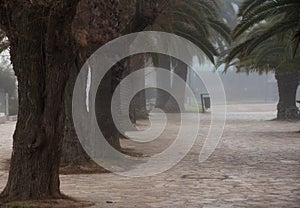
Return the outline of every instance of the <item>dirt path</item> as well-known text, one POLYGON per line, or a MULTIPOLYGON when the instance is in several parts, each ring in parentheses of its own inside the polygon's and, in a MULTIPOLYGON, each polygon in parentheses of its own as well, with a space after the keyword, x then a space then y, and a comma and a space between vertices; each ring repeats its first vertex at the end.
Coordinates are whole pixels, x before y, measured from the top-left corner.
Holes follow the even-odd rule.
MULTIPOLYGON (((155 176, 144 178, 127 178, 113 174, 77 175, 61 176, 61 187, 63 192, 68 195, 85 200, 93 201, 97 204, 93 207, 114 208, 131 208, 135 207, 142 208, 202 208, 252 207, 293 208, 300 207, 300 134, 295 132, 300 129, 300 122, 287 122, 265 121, 274 117, 274 111, 267 111, 259 112, 252 106, 252 111, 237 110, 233 106, 229 111, 226 126, 222 140, 217 149, 207 162, 199 163, 198 158, 206 128, 209 124, 206 120, 206 115, 202 116, 201 130, 198 136, 198 140, 188 155, 178 164, 170 170, 155 176)), ((179 126, 178 122, 172 121, 163 135, 157 140, 149 144, 138 145, 125 140, 122 145, 150 155, 159 151, 171 143, 179 126)), ((7 123, 0 126, 0 157, 1 161, 10 157, 11 147, 11 138, 15 123, 7 123)), ((2 170, 0 174, 0 190, 4 187, 8 173, 2 170)))

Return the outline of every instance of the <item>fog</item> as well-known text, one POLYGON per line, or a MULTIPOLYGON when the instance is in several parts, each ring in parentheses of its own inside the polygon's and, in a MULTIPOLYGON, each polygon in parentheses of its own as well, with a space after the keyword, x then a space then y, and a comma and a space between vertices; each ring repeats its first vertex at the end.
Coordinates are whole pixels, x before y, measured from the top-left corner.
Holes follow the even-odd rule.
MULTIPOLYGON (((230 68, 225 72, 224 67, 220 67, 216 70, 211 63, 207 63, 201 64, 196 58, 191 67, 188 71, 186 84, 193 90, 194 94, 200 104, 201 94, 209 93, 205 86, 198 72, 217 73, 220 77, 225 91, 226 97, 226 102, 229 104, 277 104, 279 99, 277 81, 275 77, 275 73, 271 71, 267 73, 250 72, 250 73, 243 72, 237 73, 235 68, 230 68)), ((146 89, 148 84, 156 81, 156 74, 146 73, 146 89)), ((156 102, 152 100, 154 100, 155 94, 152 90, 146 90, 148 102, 152 103, 156 102)), ((298 87, 297 94, 297 100, 300 100, 300 87, 298 87)), ((184 103, 188 103, 189 99, 187 96, 184 103)))

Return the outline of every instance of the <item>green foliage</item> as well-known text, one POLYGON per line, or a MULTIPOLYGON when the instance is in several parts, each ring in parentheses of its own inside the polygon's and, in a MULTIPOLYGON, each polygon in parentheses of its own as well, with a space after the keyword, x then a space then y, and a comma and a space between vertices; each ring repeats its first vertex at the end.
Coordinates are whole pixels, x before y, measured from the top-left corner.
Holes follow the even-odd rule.
POLYGON ((247 71, 247 73, 255 71, 261 73, 275 70, 282 73, 287 72, 300 72, 300 52, 297 52, 294 57, 290 56, 291 52, 293 49, 289 43, 289 38, 292 34, 288 35, 285 35, 282 40, 279 41, 278 38, 273 37, 263 42, 255 48, 249 55, 245 55, 241 56, 230 64, 238 67, 238 71, 247 71))
POLYGON ((198 102, 198 106, 192 105, 185 105, 185 110, 188 112, 199 113, 203 113, 202 107, 200 102, 199 104, 198 102))
MULTIPOLYGON (((154 29, 160 30, 168 32, 174 33, 189 40, 198 46, 204 53, 209 60, 213 63, 216 56, 220 54, 222 48, 226 45, 232 41, 230 35, 231 31, 230 29, 221 18, 220 13, 221 9, 218 1, 194 0, 182 0, 180 1, 176 1, 167 8, 157 20, 155 26, 154 24, 154 29)), ((194 56, 193 52, 191 51, 191 56, 194 56)))
POLYGON ((293 49, 288 52, 292 57, 296 56, 300 41, 300 23, 299 19, 300 7, 300 0, 279 0, 275 1, 271 0, 245 0, 240 7, 238 15, 241 19, 240 23, 236 27, 233 32, 233 37, 237 44, 232 48, 226 58, 226 62, 229 63, 236 58, 239 58, 250 55, 256 48, 269 39, 273 37, 280 36, 279 40, 281 39, 285 39, 285 44, 287 44, 293 49))

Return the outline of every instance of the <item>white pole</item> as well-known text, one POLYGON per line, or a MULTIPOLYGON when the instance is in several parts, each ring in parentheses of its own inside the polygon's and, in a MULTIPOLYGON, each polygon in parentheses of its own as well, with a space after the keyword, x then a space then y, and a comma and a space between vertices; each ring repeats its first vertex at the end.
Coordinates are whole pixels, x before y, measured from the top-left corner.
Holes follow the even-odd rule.
POLYGON ((9 116, 9 96, 7 92, 6 95, 6 100, 5 104, 6 110, 5 112, 6 116, 9 116))

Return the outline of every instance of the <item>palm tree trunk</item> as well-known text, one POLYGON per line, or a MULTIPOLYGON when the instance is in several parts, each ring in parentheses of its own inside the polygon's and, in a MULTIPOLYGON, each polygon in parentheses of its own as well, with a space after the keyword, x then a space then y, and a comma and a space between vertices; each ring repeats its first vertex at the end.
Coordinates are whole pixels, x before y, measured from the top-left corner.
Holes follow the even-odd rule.
POLYGON ((300 79, 300 73, 282 73, 276 72, 276 77, 278 84, 279 98, 279 102, 277 106, 277 119, 283 120, 290 119, 299 119, 298 109, 296 105, 296 94, 300 79))

